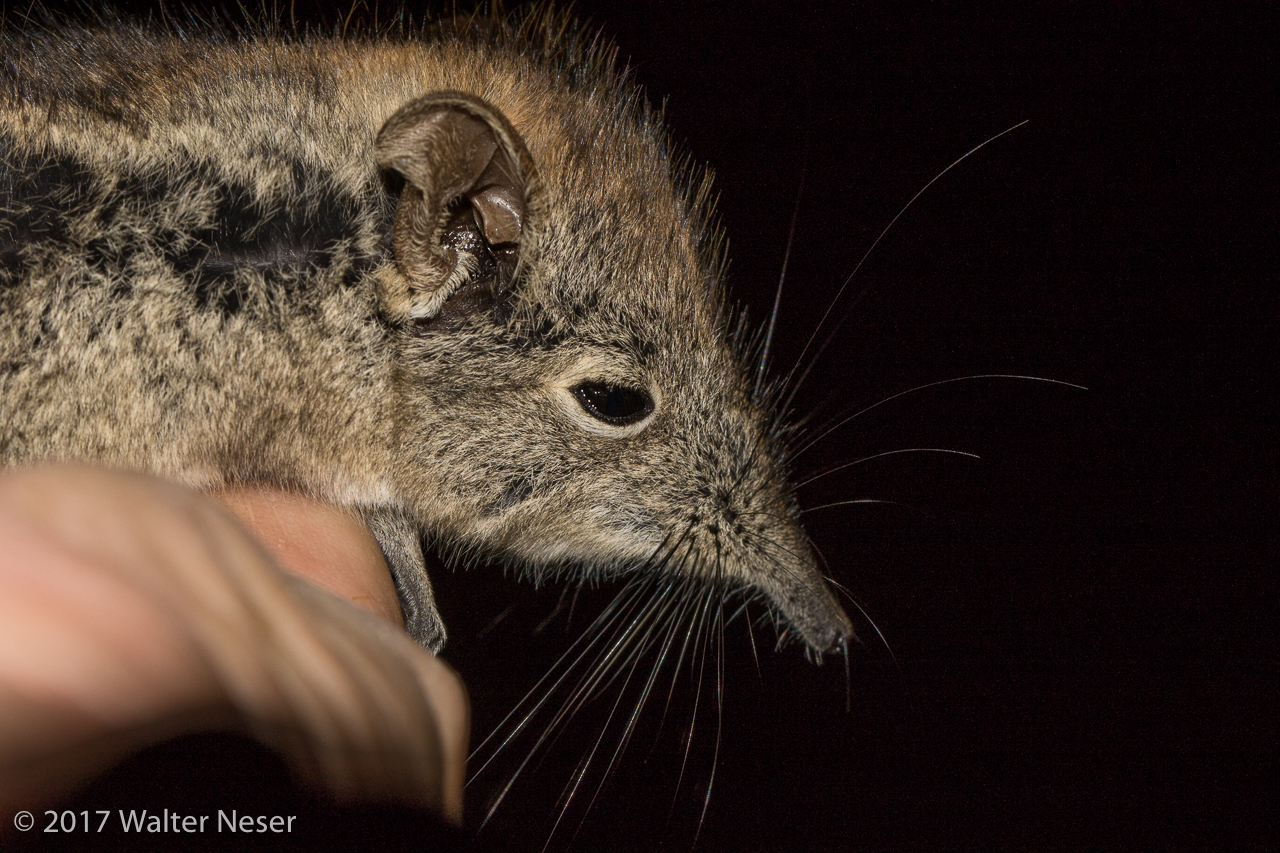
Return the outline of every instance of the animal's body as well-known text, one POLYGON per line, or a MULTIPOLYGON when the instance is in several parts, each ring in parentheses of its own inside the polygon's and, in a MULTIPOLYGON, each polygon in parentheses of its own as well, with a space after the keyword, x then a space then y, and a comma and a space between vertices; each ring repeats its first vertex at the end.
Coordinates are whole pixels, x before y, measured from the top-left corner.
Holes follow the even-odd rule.
POLYGON ((527 20, 522 31, 491 25, 429 37, 361 38, 176 36, 121 25, 8 36, 0 69, 0 465, 86 460, 147 471, 198 487, 262 481, 294 487, 365 514, 389 557, 412 633, 434 649, 445 639, 417 544, 421 533, 453 553, 482 553, 538 572, 658 571, 756 588, 802 640, 818 653, 843 646, 851 626, 815 568, 786 479, 778 426, 756 393, 717 278, 716 241, 705 220, 705 191, 673 161, 657 118, 600 52, 574 45, 561 18, 527 20))

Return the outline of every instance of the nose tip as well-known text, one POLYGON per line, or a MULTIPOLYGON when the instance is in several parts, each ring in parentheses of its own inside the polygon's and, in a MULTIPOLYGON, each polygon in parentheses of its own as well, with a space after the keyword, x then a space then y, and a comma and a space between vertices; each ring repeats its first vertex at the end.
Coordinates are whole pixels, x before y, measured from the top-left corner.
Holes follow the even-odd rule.
POLYGON ((841 611, 838 618, 834 617, 825 620, 816 633, 812 647, 822 654, 843 654, 847 652, 849 643, 853 636, 852 625, 841 611))
POLYGON ((854 628, 843 608, 837 606, 824 616, 822 628, 819 633, 820 643, 814 643, 814 648, 818 648, 824 654, 845 654, 849 649, 849 641, 854 635, 854 628))
POLYGON ((832 654, 836 653, 843 654, 847 652, 848 644, 851 635, 842 629, 833 629, 828 635, 826 639, 826 647, 822 650, 824 654, 832 654))
POLYGON ((825 647, 821 650, 825 654, 832 653, 847 654, 849 642, 853 637, 853 626, 844 610, 837 605, 825 620, 824 632, 825 647))

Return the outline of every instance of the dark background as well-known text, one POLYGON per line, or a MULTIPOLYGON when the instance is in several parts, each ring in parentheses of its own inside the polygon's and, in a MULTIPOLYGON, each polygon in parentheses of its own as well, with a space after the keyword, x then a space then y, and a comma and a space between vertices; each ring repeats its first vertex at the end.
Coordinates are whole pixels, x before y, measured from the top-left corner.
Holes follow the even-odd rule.
MULTIPOLYGON (((590 706, 514 787, 479 841, 508 849, 647 850, 720 850, 1266 848, 1275 842, 1276 697, 1275 605, 1276 455, 1268 408, 1275 351, 1275 139, 1261 129, 1276 118, 1274 6, 1206 4, 1193 12, 1165 5, 1004 6, 818 3, 732 5, 578 2, 577 11, 614 41, 685 152, 715 168, 733 292, 763 322, 786 254, 791 249, 774 354, 775 371, 793 365, 830 301, 904 203, 963 152, 1020 121, 1029 122, 960 163, 908 209, 863 264, 832 314, 847 319, 795 399, 814 427, 923 384, 980 374, 1019 374, 1088 386, 1087 392, 1037 381, 977 379, 914 392, 861 416, 795 459, 797 479, 886 450, 947 447, 980 455, 899 454, 856 465, 800 489, 802 506, 866 498, 887 502, 816 509, 805 521, 831 572, 864 610, 847 680, 840 660, 813 667, 794 647, 774 655, 771 630, 756 630, 758 663, 743 619, 726 627, 718 758, 713 676, 705 675, 683 778, 677 788, 696 697, 690 677, 680 680, 661 732, 657 700, 590 810, 583 809, 600 778, 593 772, 552 837, 559 794, 604 727, 614 694, 590 706), (714 787, 697 830, 714 760, 714 787), (795 240, 787 236, 799 194, 795 240)), ((539 631, 563 592, 517 585, 493 568, 441 578, 450 660, 469 683, 478 742, 536 682, 612 591, 588 591, 539 631)), ((468 817, 477 824, 504 777, 487 773, 468 790, 468 817)), ((601 768, 619 738, 615 719, 592 766, 601 768)), ((525 754, 513 743, 506 771, 525 754)))
MULTIPOLYGON (((965 151, 1022 120, 1029 121, 948 172, 904 214, 862 266, 834 315, 861 299, 796 399, 815 425, 925 383, 978 374, 1020 374, 1078 383, 1088 392, 1023 380, 973 380, 909 394, 859 418, 795 460, 798 479, 840 463, 899 448, 955 448, 983 458, 907 453, 857 465, 799 490, 803 506, 868 497, 897 503, 826 508, 806 516, 807 528, 838 579, 886 638, 855 616, 864 645, 851 655, 851 712, 839 661, 814 668, 794 648, 776 656, 762 647, 758 674, 743 621, 726 629, 723 731, 699 850, 983 849, 1262 848, 1274 843, 1277 657, 1273 640, 1277 462, 1267 411, 1277 318, 1275 267, 1275 140, 1261 131, 1275 116, 1274 29, 1268 8, 1005 7, 820 4, 730 6, 578 3, 615 41, 684 149, 715 168, 735 295, 763 320, 771 307, 802 171, 805 177, 777 335, 775 367, 792 366, 830 300, 883 229, 920 188, 965 151)), ((683 754, 677 736, 693 712, 688 694, 658 739, 637 737, 571 848, 688 850, 711 766, 716 724, 706 689, 673 818, 667 817, 683 754)), ((469 681, 479 735, 517 700, 568 641, 561 621, 531 637, 560 595, 493 584, 477 597, 464 576, 446 614, 454 636, 447 654, 469 681), (516 608, 483 638, 473 637, 509 606, 516 608)), ((541 847, 562 788, 610 711, 604 700, 573 742, 566 741, 481 835, 541 847)), ((565 844, 582 816, 573 805, 552 846, 565 844)), ((476 818, 492 789, 477 784, 467 807, 476 818)))

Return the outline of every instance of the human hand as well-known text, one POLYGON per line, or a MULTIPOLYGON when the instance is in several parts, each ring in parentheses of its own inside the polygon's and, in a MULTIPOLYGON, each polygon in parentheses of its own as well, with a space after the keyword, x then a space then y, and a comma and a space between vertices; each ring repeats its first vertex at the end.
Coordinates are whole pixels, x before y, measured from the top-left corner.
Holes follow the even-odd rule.
POLYGON ((242 726, 282 753, 300 774, 346 799, 390 799, 427 806, 459 821, 468 723, 465 694, 457 676, 393 626, 400 619, 395 593, 377 544, 356 517, 291 493, 262 489, 225 490, 218 497, 256 531, 255 541, 210 497, 150 478, 98 469, 58 467, 8 473, 0 483, 0 707, 0 806, 55 796, 134 750, 188 731, 242 726), (283 565, 381 618, 376 618, 278 569, 260 543, 283 565))

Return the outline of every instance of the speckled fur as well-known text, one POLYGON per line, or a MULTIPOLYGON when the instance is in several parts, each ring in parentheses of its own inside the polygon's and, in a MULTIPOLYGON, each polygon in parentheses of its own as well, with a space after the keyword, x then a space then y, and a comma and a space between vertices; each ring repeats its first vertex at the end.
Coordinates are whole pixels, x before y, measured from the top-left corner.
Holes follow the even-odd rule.
POLYGON ((95 459, 208 488, 229 481, 286 483, 351 508, 402 511, 447 551, 493 556, 535 572, 623 570, 674 548, 665 568, 758 588, 811 647, 825 651, 850 628, 814 565, 786 482, 775 423, 753 396, 718 280, 714 233, 706 226, 706 182, 689 179, 671 155, 657 117, 611 61, 559 16, 534 15, 518 25, 485 25, 420 36, 368 37, 170 35, 123 25, 8 36, 0 72, 0 465, 95 459), (402 104, 439 89, 470 93, 497 108, 520 134, 538 171, 538 208, 531 212, 509 313, 472 315, 454 328, 421 332, 389 305, 384 286, 394 267, 389 237, 396 201, 394 182, 375 165, 374 135, 402 104), (641 430, 622 433, 596 430, 564 389, 582 379, 612 380, 651 391, 656 412, 641 430))

